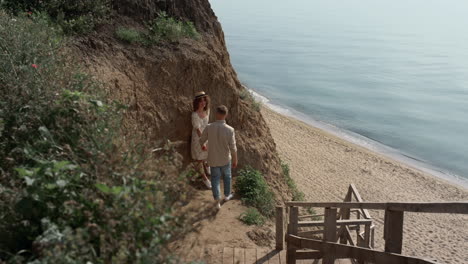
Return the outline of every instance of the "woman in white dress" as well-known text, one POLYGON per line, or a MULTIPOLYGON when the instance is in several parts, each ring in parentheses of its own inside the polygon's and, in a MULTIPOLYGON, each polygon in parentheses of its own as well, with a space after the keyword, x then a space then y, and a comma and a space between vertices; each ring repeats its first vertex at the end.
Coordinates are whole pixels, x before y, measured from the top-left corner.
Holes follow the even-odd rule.
POLYGON ((193 103, 193 110, 191 118, 193 127, 192 132, 191 153, 193 160, 195 160, 197 169, 201 175, 206 186, 211 189, 211 183, 207 176, 210 175, 210 170, 206 162, 208 154, 207 149, 207 143, 203 146, 200 145, 199 140, 205 127, 208 125, 210 112, 210 100, 208 96, 203 91, 196 93, 193 103))

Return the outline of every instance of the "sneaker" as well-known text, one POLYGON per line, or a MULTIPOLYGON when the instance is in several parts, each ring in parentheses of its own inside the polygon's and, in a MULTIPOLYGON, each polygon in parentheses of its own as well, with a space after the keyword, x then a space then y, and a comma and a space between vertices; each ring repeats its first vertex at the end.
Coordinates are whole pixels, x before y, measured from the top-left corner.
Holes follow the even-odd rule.
POLYGON ((221 205, 218 201, 217 206, 218 211, 220 208, 221 210, 221 205))
POLYGON ((232 199, 233 197, 233 193, 230 194, 224 198, 224 202, 225 200, 226 202, 232 199))
POLYGON ((211 189, 212 187, 210 180, 206 179, 203 180, 204 184, 208 187, 207 188, 211 189))

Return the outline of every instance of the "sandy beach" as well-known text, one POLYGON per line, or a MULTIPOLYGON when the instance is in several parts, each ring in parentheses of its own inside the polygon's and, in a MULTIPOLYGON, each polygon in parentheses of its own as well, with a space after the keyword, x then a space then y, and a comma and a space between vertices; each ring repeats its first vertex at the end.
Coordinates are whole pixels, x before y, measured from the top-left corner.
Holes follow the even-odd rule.
MULTIPOLYGON (((289 164, 292 177, 296 182, 300 190, 304 192, 308 201, 342 201, 350 183, 354 183, 365 201, 374 202, 387 202, 391 201, 414 202, 468 201, 468 190, 427 174, 379 154, 370 151, 292 118, 281 115, 264 106, 262 112, 270 128, 282 160, 289 164)), ((443 263, 468 263, 468 215, 463 215, 405 213, 403 254, 433 259, 443 263)), ((376 248, 383 249, 383 212, 371 211, 371 216, 376 219, 376 248)))

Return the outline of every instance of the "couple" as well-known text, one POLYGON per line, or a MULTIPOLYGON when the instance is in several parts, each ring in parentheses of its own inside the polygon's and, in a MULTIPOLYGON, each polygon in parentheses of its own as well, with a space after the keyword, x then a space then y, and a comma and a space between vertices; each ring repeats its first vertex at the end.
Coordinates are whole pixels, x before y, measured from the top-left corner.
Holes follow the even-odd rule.
POLYGON ((237 150, 234 130, 231 126, 227 125, 225 120, 228 113, 227 107, 223 105, 217 106, 215 115, 216 119, 215 123, 208 124, 210 112, 210 98, 203 92, 198 92, 195 96, 193 103, 192 126, 193 126, 191 148, 192 158, 196 161, 197 169, 203 177, 204 182, 207 187, 212 189, 214 198, 217 202, 217 207, 221 208, 220 199, 220 179, 223 174, 225 202, 233 198, 231 191, 231 168, 237 168, 237 150), (206 176, 211 174, 211 183, 206 176))

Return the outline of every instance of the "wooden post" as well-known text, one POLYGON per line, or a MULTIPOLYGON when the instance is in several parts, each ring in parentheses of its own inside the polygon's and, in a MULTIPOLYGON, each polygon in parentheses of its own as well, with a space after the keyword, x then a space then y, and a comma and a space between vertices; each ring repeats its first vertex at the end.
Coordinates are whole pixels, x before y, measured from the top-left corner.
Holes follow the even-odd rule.
MULTIPOLYGON (((289 214, 288 234, 297 235, 298 233, 298 207, 290 207, 289 214)), ((287 249, 287 264, 295 264, 296 262, 296 249, 290 247, 289 243, 288 242, 287 249)))
POLYGON ((364 247, 369 248, 371 248, 370 244, 370 240, 371 230, 370 231, 371 224, 365 224, 364 239, 364 247))
MULTIPOLYGON (((335 208, 331 208, 327 207, 326 209, 325 207, 324 224, 325 231, 324 234, 324 241, 328 241, 331 242, 336 243, 337 239, 336 235, 337 233, 337 221, 336 217, 337 213, 337 209, 335 208)), ((323 260, 323 264, 333 264, 334 260, 332 252, 325 252, 323 260)))
MULTIPOLYGON (((341 208, 340 211, 340 219, 350 219, 350 209, 348 208, 341 208)), ((345 197, 344 202, 351 202, 352 198, 352 188, 353 187, 349 186, 348 191, 345 197)), ((340 237, 340 243, 343 244, 347 244, 347 238, 343 232, 340 237)))
POLYGON ((385 252, 395 253, 397 254, 401 254, 402 250, 403 231, 403 227, 404 211, 393 211, 387 209, 385 212, 384 238, 385 240, 385 252))
POLYGON ((281 251, 282 250, 284 249, 284 229, 283 231, 284 225, 284 207, 280 206, 277 206, 276 209, 276 249, 281 251))

